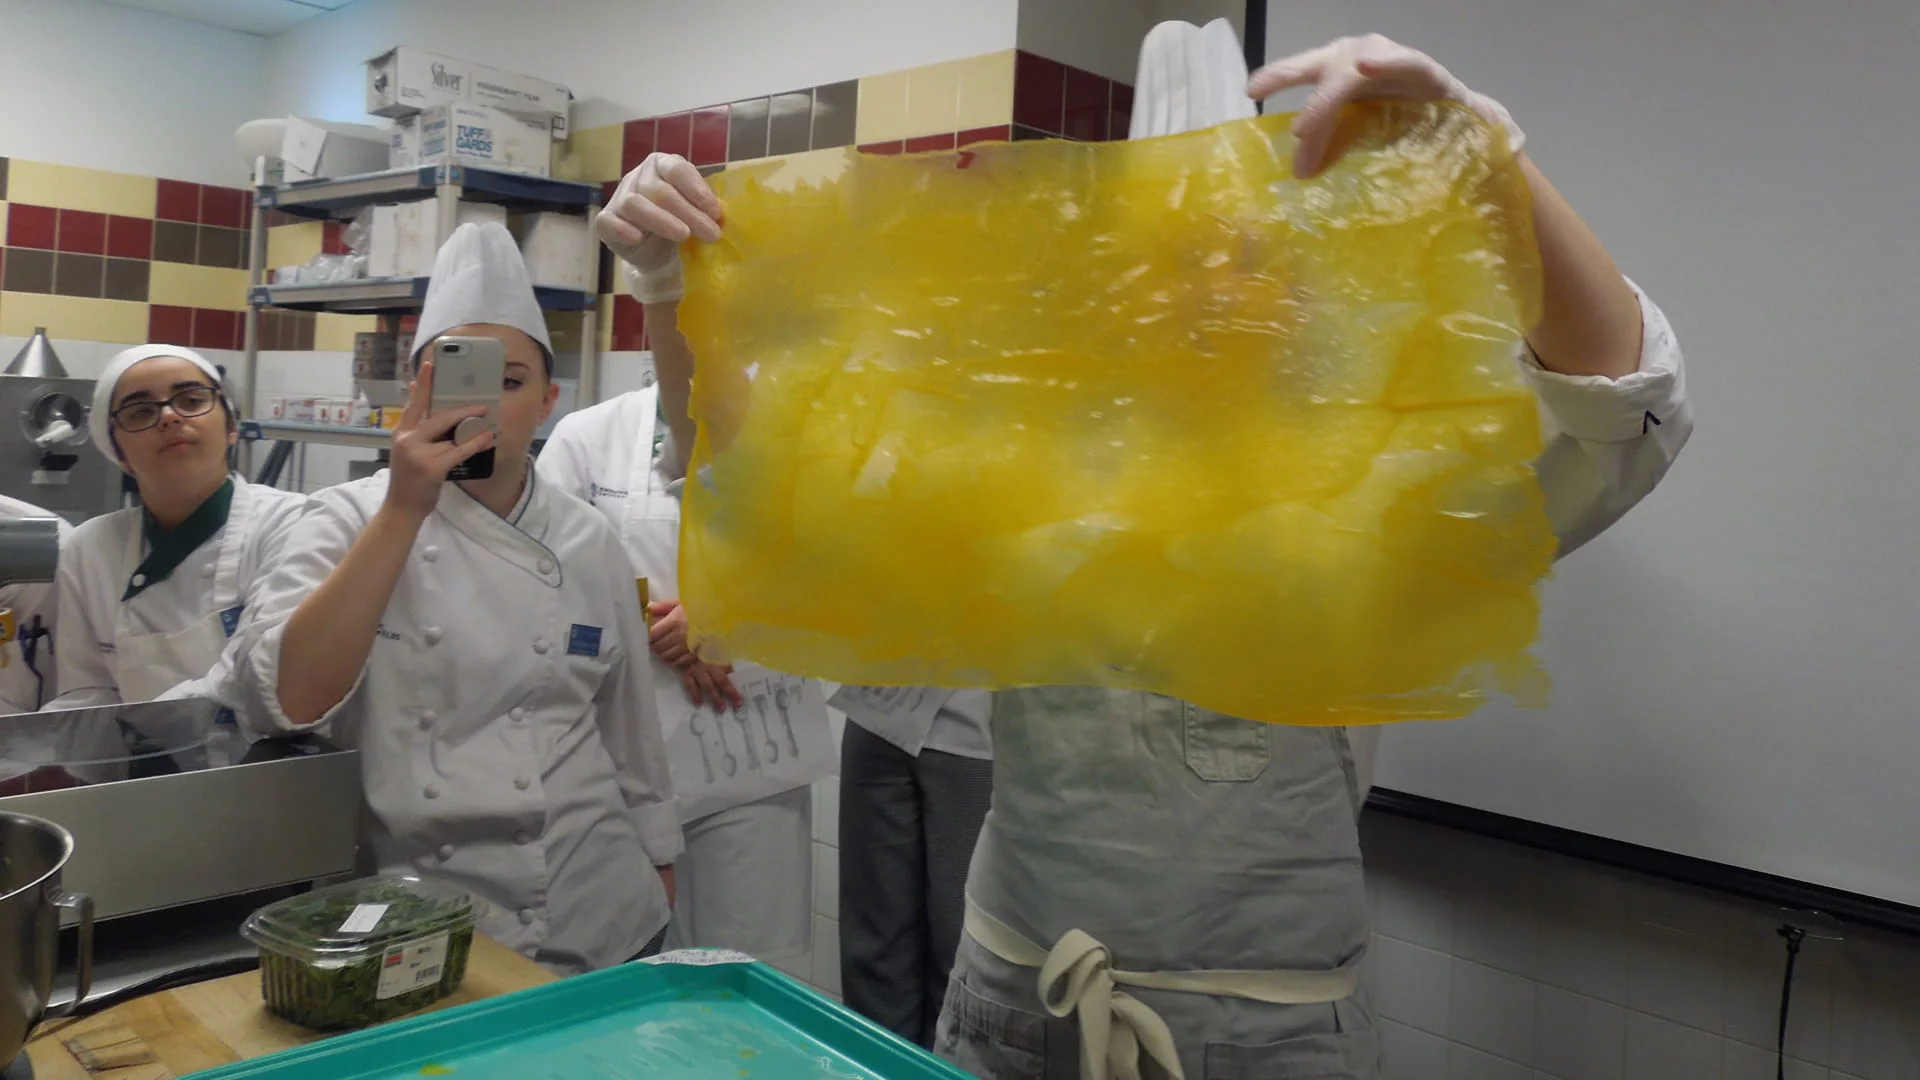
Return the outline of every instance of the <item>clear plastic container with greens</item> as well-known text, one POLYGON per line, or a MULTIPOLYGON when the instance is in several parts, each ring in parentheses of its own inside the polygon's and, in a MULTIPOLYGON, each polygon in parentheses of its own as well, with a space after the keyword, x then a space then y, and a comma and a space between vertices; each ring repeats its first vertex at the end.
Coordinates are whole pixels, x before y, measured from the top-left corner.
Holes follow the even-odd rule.
POLYGON ((388 1020, 434 1004, 457 991, 464 977, 476 922, 475 900, 463 891, 410 876, 382 875, 349 882, 280 900, 255 912, 242 927, 242 935, 259 947, 262 992, 267 1009, 305 1028, 324 1031, 358 1028, 388 1020))

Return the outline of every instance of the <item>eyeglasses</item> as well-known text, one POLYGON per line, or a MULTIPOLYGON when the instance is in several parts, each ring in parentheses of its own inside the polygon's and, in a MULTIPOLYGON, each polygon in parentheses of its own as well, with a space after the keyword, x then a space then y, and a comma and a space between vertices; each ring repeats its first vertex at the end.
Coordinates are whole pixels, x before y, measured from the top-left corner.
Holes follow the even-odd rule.
POLYGON ((151 429, 159 423, 164 408, 169 408, 178 416, 184 418, 198 417, 211 411, 218 399, 218 392, 210 386, 196 385, 179 391, 167 399, 159 401, 145 400, 124 404, 114 410, 111 415, 115 428, 130 433, 151 429))

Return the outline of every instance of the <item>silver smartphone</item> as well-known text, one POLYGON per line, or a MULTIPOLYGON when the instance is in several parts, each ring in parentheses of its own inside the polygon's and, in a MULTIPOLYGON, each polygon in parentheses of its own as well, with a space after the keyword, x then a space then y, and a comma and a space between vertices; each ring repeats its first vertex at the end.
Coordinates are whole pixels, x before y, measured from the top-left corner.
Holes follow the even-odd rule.
MULTIPOLYGON (((428 415, 476 406, 487 406, 486 414, 466 419, 441 438, 463 443, 486 429, 498 434, 499 407, 504 385, 505 343, 489 337, 441 337, 430 346, 434 370, 432 396, 428 403, 428 415)), ((495 451, 491 446, 455 466, 448 474, 448 480, 483 479, 493 474, 495 451)))

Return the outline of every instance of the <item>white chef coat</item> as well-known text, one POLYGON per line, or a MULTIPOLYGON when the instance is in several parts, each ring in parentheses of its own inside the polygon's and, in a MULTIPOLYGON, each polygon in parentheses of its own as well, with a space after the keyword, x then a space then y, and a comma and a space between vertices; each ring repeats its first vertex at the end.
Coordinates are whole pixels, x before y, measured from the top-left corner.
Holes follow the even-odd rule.
MULTIPOLYGON (((1629 281, 1642 309, 1643 350, 1637 370, 1617 380, 1601 376, 1570 376, 1545 370, 1523 345, 1520 362, 1533 387, 1540 408, 1545 442, 1536 467, 1548 517, 1559 542, 1558 557, 1564 557, 1598 535, 1654 490, 1690 437, 1694 426, 1693 409, 1686 391, 1684 365, 1677 339, 1665 313, 1635 284, 1629 281)), ((1371 788, 1383 725, 1349 728, 1362 799, 1371 788)))
MULTIPOLYGON (((604 967, 635 957, 667 922, 668 902, 654 866, 673 863, 682 840, 646 663, 647 632, 617 538, 594 509, 530 475, 521 506, 505 520, 453 484, 445 484, 436 510, 423 524, 377 630, 371 653, 353 688, 323 716, 320 727, 341 744, 361 750, 370 860, 380 869, 446 880, 477 895, 492 908, 480 924, 483 931, 562 974, 604 967)), ((281 710, 277 688, 285 622, 304 598, 330 575, 385 500, 388 472, 321 491, 269 582, 257 624, 238 668, 241 716, 263 732, 301 730, 281 710)))
MULTIPOLYGON (((671 432, 659 413, 658 386, 631 392, 567 415, 559 422, 537 459, 542 478, 594 505, 616 529, 636 575, 646 579, 651 599, 678 598, 678 550, 683 477, 675 469, 671 432)), ((807 759, 769 764, 763 782, 749 786, 741 775, 731 783, 708 785, 700 770, 681 769, 674 778, 685 821, 772 796, 834 774, 838 758, 831 750, 831 737, 810 739, 803 730, 795 744, 809 751, 807 759)), ((664 731, 670 747, 687 735, 696 715, 676 670, 653 656, 654 683, 664 731)), ((736 676, 744 678, 760 668, 743 663, 736 666, 736 676)), ((817 712, 817 727, 825 728, 825 712, 817 712)), ((761 762, 756 755, 747 765, 752 770, 761 762)), ((719 718, 722 729, 734 721, 719 718)))
MULTIPOLYGON (((5 667, 0 669, 0 715, 34 711, 57 695, 58 682, 53 650, 43 638, 37 650, 36 663, 42 677, 39 681, 25 663, 18 640, 0 647, 0 655, 4 655, 5 667)), ((57 623, 57 584, 49 582, 0 584, 0 609, 11 609, 15 613, 20 633, 24 634, 34 616, 39 616, 45 629, 52 631, 57 623)), ((43 518, 59 516, 29 503, 0 495, 0 518, 43 518)), ((62 548, 68 543, 74 528, 62 518, 59 526, 62 548)))
POLYGON ((136 506, 93 518, 78 526, 62 550, 58 576, 60 616, 56 632, 60 696, 49 708, 74 708, 114 704, 124 701, 208 697, 232 708, 232 672, 243 631, 256 615, 267 571, 274 567, 308 501, 303 494, 252 484, 236 473, 228 521, 163 581, 122 602, 132 574, 146 555, 143 509, 136 506), (168 671, 147 663, 127 667, 121 654, 147 653, 147 645, 170 640, 178 646, 168 671))

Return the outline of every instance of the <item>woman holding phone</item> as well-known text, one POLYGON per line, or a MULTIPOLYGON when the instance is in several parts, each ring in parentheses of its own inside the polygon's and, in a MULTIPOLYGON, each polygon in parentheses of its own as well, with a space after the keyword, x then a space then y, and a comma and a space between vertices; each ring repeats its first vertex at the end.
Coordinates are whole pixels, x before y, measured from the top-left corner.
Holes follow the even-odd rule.
POLYGON ((458 229, 438 254, 416 337, 419 375, 393 439, 391 469, 321 492, 274 576, 242 669, 246 717, 267 732, 325 728, 337 742, 361 749, 370 834, 365 846, 378 870, 442 879, 490 902, 480 929, 562 974, 606 967, 656 950, 668 916, 672 864, 683 845, 654 702, 645 625, 620 542, 599 512, 537 481, 527 451, 557 397, 549 338, 519 251, 504 227, 467 224, 458 229), (434 407, 436 382, 488 369, 489 353, 503 360, 497 403, 434 407), (449 483, 449 474, 489 449, 492 469, 449 483))

